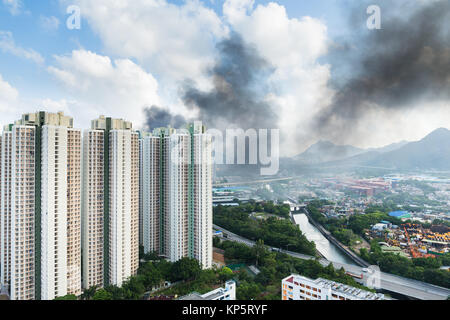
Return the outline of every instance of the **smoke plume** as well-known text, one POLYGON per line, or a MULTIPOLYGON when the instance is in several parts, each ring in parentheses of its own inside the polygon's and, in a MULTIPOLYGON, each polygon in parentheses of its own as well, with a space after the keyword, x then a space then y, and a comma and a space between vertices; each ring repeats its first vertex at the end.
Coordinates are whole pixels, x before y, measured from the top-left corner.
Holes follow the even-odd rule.
MULTIPOLYGON (((340 84, 331 105, 319 113, 313 126, 319 129, 320 135, 339 139, 348 134, 358 125, 358 121, 371 109, 397 110, 406 109, 422 101, 435 101, 450 99, 450 2, 446 0, 437 0, 424 3, 414 2, 415 8, 408 10, 407 6, 395 7, 392 1, 379 1, 382 15, 382 30, 367 30, 355 37, 352 47, 356 47, 357 54, 347 55, 351 61, 344 61, 351 66, 353 73, 348 81, 340 84)), ((367 2, 354 10, 352 16, 351 23, 361 29, 365 24, 367 2)))
POLYGON ((182 98, 185 104, 193 111, 198 112, 200 119, 210 127, 221 129, 232 127, 236 127, 244 129, 253 128, 275 128, 277 121, 277 116, 270 105, 264 101, 268 88, 268 80, 273 71, 272 67, 259 55, 255 48, 245 43, 239 35, 234 32, 231 37, 220 42, 217 46, 219 57, 215 65, 209 72, 213 80, 213 89, 206 93, 196 88, 194 82, 186 82, 182 90, 182 98))
POLYGON ((156 106, 152 106, 151 108, 147 108, 144 110, 146 118, 146 130, 151 130, 156 128, 167 127, 169 126, 175 128, 180 128, 185 126, 187 120, 183 116, 179 115, 175 115, 171 113, 167 110, 156 106))

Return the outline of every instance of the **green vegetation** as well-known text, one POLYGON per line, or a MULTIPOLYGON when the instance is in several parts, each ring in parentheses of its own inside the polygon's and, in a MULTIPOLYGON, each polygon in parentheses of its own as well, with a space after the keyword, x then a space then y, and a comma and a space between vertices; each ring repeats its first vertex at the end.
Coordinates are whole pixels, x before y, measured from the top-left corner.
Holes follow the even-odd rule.
POLYGON ((383 253, 378 243, 382 239, 376 239, 371 242, 371 249, 370 254, 367 249, 361 249, 361 257, 366 261, 372 264, 379 266, 381 270, 387 272, 401 276, 418 280, 444 287, 450 288, 450 272, 445 270, 439 270, 440 267, 450 265, 450 254, 434 258, 428 258, 410 259, 390 253, 383 253))
MULTIPOLYGON (((382 271, 417 280, 445 287, 450 288, 450 272, 438 269, 442 266, 448 266, 450 263, 450 254, 440 257, 432 258, 410 259, 391 253, 383 253, 378 243, 384 239, 371 240, 371 249, 369 253, 364 247, 360 251, 361 258, 371 264, 379 266, 382 271)), ((365 237, 364 231, 368 229, 373 225, 381 221, 385 220, 397 225, 401 225, 402 221, 397 218, 388 216, 388 212, 392 211, 393 207, 389 204, 385 204, 382 206, 374 206, 367 208, 364 215, 354 215, 350 217, 341 219, 328 219, 320 213, 318 209, 322 206, 328 203, 321 201, 312 201, 308 206, 308 210, 314 219, 326 228, 339 240, 345 244, 349 244, 352 234, 365 237)), ((436 221, 432 224, 445 224, 445 222, 440 221, 436 221)))
POLYGON ((68 300, 77 300, 77 296, 72 294, 73 295, 67 295, 63 297, 59 297, 53 300, 63 301, 68 300))
POLYGON ((284 249, 289 248, 289 250, 314 256, 316 253, 315 244, 308 241, 299 228, 292 224, 290 220, 286 219, 279 219, 277 216, 285 218, 289 216, 289 206, 281 206, 268 202, 263 204, 251 202, 237 207, 228 207, 218 206, 214 208, 214 223, 219 226, 239 235, 254 241, 262 240, 267 244, 271 246, 284 249), (252 212, 263 212, 275 215, 265 220, 258 220, 251 217, 252 212))
MULTIPOLYGON (((255 276, 244 269, 234 273, 230 268, 226 267, 219 269, 202 270, 197 260, 184 258, 174 263, 169 262, 159 257, 155 253, 145 254, 141 253, 142 262, 136 276, 131 277, 123 283, 122 287, 108 286, 102 289, 94 287, 84 290, 80 300, 139 300, 149 296, 182 296, 195 291, 201 294, 208 292, 222 286, 225 281, 234 278, 237 282, 237 299, 242 300, 281 300, 281 280, 294 272, 315 279, 321 277, 368 290, 360 285, 350 276, 346 275, 344 270, 335 270, 331 264, 325 268, 316 260, 301 260, 279 252, 270 252, 264 244, 264 240, 271 246, 285 248, 288 244, 290 250, 312 255, 316 253, 314 244, 308 241, 297 227, 289 221, 289 206, 275 205, 271 202, 261 203, 252 202, 236 207, 216 207, 214 211, 215 223, 231 231, 256 241, 256 245, 252 248, 245 245, 228 241, 220 242, 219 238, 214 238, 214 246, 223 250, 227 263, 236 264, 255 265, 261 271, 255 276), (262 212, 270 217, 266 220, 258 220, 251 217, 253 212, 262 212), (167 288, 159 289, 166 281, 172 282, 172 286, 167 288)), ((66 296, 58 300, 74 300, 75 296, 66 296)))
MULTIPOLYGON (((196 291, 200 293, 204 293, 212 290, 222 285, 226 281, 232 278, 233 274, 231 270, 227 268, 220 269, 202 270, 197 260, 188 258, 184 258, 175 263, 172 263, 165 260, 154 261, 145 261, 140 267, 136 276, 129 277, 131 278, 123 283, 122 287, 112 286, 108 286, 102 289, 92 287, 85 290, 79 298, 81 300, 142 300, 146 292, 151 295, 174 295, 181 296, 196 291), (164 283, 166 281, 176 284, 172 287, 153 292, 154 288, 164 283)), ((77 300, 77 296, 69 295, 54 300, 77 300)), ((154 260, 154 255, 149 255, 152 259, 154 260)))
POLYGON ((328 204, 317 200, 309 203, 307 209, 314 220, 324 226, 327 230, 331 232, 333 236, 344 244, 349 246, 353 245, 356 241, 360 240, 360 236, 365 237, 364 230, 368 229, 375 224, 383 220, 388 221, 394 224, 402 224, 401 220, 388 215, 389 209, 385 207, 369 207, 364 214, 359 214, 341 218, 328 218, 320 213, 319 208, 326 204, 328 204))
POLYGON ((245 263, 248 265, 257 265, 260 271, 258 275, 252 276, 246 271, 241 269, 235 276, 238 284, 237 289, 237 300, 281 300, 281 280, 286 277, 294 273, 315 279, 320 277, 356 287, 366 290, 368 289, 360 285, 350 276, 346 275, 344 269, 336 270, 331 264, 325 268, 316 260, 303 260, 291 257, 283 253, 275 252, 271 252, 265 247, 263 242, 259 241, 255 247, 249 248, 243 244, 226 241, 221 243, 217 238, 214 245, 225 251, 225 256, 227 263, 245 263))
POLYGON ((104 289, 97 290, 93 297, 92 300, 112 300, 112 293, 109 292, 104 289))

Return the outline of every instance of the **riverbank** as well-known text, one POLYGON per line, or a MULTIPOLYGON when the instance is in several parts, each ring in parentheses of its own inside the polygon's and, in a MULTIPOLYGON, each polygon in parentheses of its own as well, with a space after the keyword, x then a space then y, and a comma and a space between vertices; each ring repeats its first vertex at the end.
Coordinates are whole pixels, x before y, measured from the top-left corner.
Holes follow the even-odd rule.
POLYGON ((365 261, 361 258, 349 248, 340 242, 327 230, 321 225, 314 220, 306 208, 305 209, 304 207, 303 212, 306 216, 311 224, 329 241, 335 246, 344 254, 359 266, 366 267, 370 266, 370 264, 365 261))
MULTIPOLYGON (((317 243, 316 246, 316 256, 318 256, 320 258, 327 260, 327 257, 321 253, 317 247, 317 243)), ((295 221, 294 214, 291 213, 290 215, 290 219, 293 224, 296 225, 301 226, 295 221)), ((309 237, 305 234, 305 235, 307 238, 309 237)), ((299 229, 303 232, 301 229, 301 228, 299 229)), ((311 241, 310 239, 307 240, 311 241)))

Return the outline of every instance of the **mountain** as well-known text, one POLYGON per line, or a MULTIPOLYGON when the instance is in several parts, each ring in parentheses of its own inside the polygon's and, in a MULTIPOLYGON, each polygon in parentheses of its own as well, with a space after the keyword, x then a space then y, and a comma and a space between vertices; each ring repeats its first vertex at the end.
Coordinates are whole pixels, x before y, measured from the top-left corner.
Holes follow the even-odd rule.
POLYGON ((409 143, 398 149, 375 156, 373 159, 366 161, 365 165, 375 166, 390 167, 398 169, 407 169, 450 170, 450 130, 443 128, 441 128, 434 131, 420 141, 409 143))
POLYGON ((334 161, 343 159, 357 155, 365 152, 366 150, 355 147, 347 145, 341 146, 333 143, 329 141, 320 141, 310 147, 303 153, 294 157, 294 159, 303 164, 315 164, 334 161))
POLYGON ((379 148, 373 148, 367 149, 368 152, 375 151, 375 152, 384 153, 397 150, 411 142, 406 141, 402 141, 400 142, 391 144, 387 146, 379 148))
POLYGON ((354 160, 354 162, 360 162, 360 159, 370 159, 379 154, 397 150, 410 142, 404 141, 392 144, 381 148, 362 149, 349 145, 337 145, 329 141, 323 141, 321 140, 307 149, 306 151, 292 158, 302 164, 316 164, 332 162, 342 160, 354 160))
POLYGON ((367 167, 392 169, 401 170, 440 170, 445 171, 450 170, 450 130, 441 128, 434 131, 421 140, 414 142, 403 141, 380 148, 362 149, 351 146, 339 146, 327 141, 320 141, 308 149, 303 153, 285 162, 291 167, 307 167, 317 166, 318 168, 333 167, 340 168, 345 167, 349 169, 356 167, 367 167))

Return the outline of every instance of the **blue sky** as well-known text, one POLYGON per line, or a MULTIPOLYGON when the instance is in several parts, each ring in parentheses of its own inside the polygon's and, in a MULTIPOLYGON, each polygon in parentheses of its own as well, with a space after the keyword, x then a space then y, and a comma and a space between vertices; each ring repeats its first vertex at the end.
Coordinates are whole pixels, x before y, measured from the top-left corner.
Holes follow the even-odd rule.
MULTIPOLYGON (((45 60, 45 65, 37 65, 33 62, 0 50, 0 73, 11 84, 22 92, 24 96, 35 97, 51 95, 52 99, 62 99, 66 93, 60 91, 58 86, 45 69, 46 65, 51 64, 55 55, 63 55, 68 54, 73 50, 81 48, 99 53, 104 52, 101 40, 92 30, 88 22, 82 18, 82 30, 68 30, 65 26, 66 19, 70 16, 66 13, 66 6, 58 0, 41 1, 27 0, 22 0, 22 6, 19 13, 11 14, 8 5, 0 3, 0 30, 12 32, 16 46, 28 49, 32 49, 39 53, 45 60), (59 21, 59 27, 55 30, 46 29, 41 21, 45 17, 56 17, 59 21)), ((330 37, 341 33, 345 25, 345 16, 341 13, 344 9, 341 1, 331 0, 281 0, 277 2, 285 7, 290 18, 300 18, 306 15, 320 19, 328 25, 330 37)), ((222 15, 222 1, 216 0, 207 0, 203 2, 206 6, 215 10, 218 15, 222 15)), ((171 0, 170 3, 182 5, 184 0, 171 0)), ((257 0, 255 4, 266 4, 272 1, 264 0, 257 0)))
MULTIPOLYGON (((96 51, 101 50, 101 43, 86 24, 81 30, 68 30, 65 26, 65 20, 68 16, 65 12, 65 8, 56 0, 42 1, 22 0, 23 5, 19 14, 11 14, 6 4, 0 4, 0 30, 12 32, 15 44, 23 48, 34 50, 44 57, 46 64, 51 63, 53 56, 66 54, 81 46, 96 51), (45 28, 42 23, 42 17, 53 17, 59 18, 59 27, 55 30, 45 28)), ((37 65, 33 62, 0 50, 0 73, 22 92, 31 97, 49 95, 57 99, 64 95, 55 86, 44 65, 37 65)))

